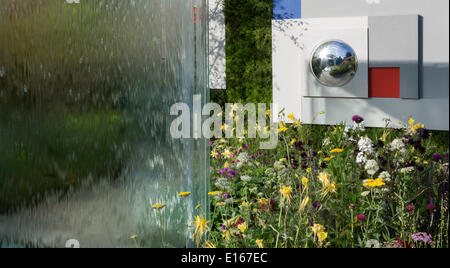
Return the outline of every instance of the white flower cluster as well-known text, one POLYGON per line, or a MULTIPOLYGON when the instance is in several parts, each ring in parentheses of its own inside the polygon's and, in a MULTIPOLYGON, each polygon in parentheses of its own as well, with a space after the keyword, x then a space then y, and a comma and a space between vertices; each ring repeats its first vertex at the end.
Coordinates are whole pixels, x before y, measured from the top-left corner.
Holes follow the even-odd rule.
POLYGON ((285 167, 285 166, 283 162, 278 160, 279 161, 275 161, 274 164, 274 168, 278 170, 286 168, 285 167))
POLYGON ((400 139, 397 138, 392 141, 389 147, 392 151, 398 151, 403 154, 407 153, 406 152, 406 150, 404 142, 400 139))
POLYGON ((368 160, 368 155, 374 153, 373 144, 372 140, 366 136, 362 137, 361 137, 358 142, 358 148, 360 152, 358 154, 356 158, 356 163, 361 164, 365 164, 368 160))
POLYGON ((235 203, 234 202, 234 198, 227 198, 227 200, 226 198, 224 202, 227 204, 235 203))
POLYGON ((329 137, 328 137, 324 139, 323 142, 322 146, 327 146, 331 144, 331 141, 329 137))
POLYGON ((237 161, 238 159, 237 165, 236 165, 238 169, 240 168, 249 161, 249 157, 248 153, 244 152, 240 153, 237 157, 237 161))
POLYGON ((416 169, 415 168, 411 166, 412 167, 407 167, 400 169, 400 172, 404 174, 407 174, 412 172, 416 169))
POLYGON ((252 178, 251 177, 247 175, 244 175, 240 177, 241 180, 245 182, 250 182, 252 178))
POLYGON ((352 127, 353 130, 358 131, 365 131, 365 123, 363 120, 361 123, 356 123, 355 121, 352 127))
POLYGON ((225 191, 230 192, 232 191, 231 182, 229 179, 223 178, 218 178, 215 184, 215 186, 221 190, 225 191))
POLYGON ((389 173, 386 171, 384 171, 380 173, 379 177, 382 178, 385 182, 389 182, 391 181, 391 177, 389 173))
POLYGON ((359 151, 362 152, 368 153, 369 154, 374 153, 373 144, 372 140, 366 136, 363 137, 362 136, 358 142, 359 151))
POLYGON ((367 158, 366 154, 363 152, 359 152, 356 158, 356 163, 361 164, 362 164, 366 163, 368 159, 367 158))
POLYGON ((375 160, 371 159, 372 160, 368 160, 365 165, 365 168, 367 172, 370 176, 373 176, 379 169, 378 163, 375 160))

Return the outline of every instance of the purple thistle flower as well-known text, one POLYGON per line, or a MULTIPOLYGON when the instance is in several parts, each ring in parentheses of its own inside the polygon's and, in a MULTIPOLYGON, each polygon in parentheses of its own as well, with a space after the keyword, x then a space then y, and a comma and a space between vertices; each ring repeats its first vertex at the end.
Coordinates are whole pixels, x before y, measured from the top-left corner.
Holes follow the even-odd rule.
POLYGON ((433 158, 435 161, 439 161, 442 160, 442 155, 435 153, 437 154, 433 154, 433 158))
POLYGON ((358 124, 364 121, 364 118, 358 115, 354 115, 352 118, 353 121, 358 124))
POLYGON ((419 137, 423 139, 426 139, 430 137, 430 135, 427 129, 423 128, 419 128, 417 131, 419 137))
POLYGON ((251 155, 248 157, 251 159, 255 159, 255 156, 251 155))
POLYGON ((261 157, 263 156, 261 152, 258 152, 258 156, 261 157))
POLYGON ((436 206, 432 203, 430 203, 427 207, 428 210, 431 211, 435 210, 436 208, 436 206))
POLYGON ((319 201, 317 201, 312 204, 313 208, 317 209, 318 208, 322 205, 321 204, 319 201))

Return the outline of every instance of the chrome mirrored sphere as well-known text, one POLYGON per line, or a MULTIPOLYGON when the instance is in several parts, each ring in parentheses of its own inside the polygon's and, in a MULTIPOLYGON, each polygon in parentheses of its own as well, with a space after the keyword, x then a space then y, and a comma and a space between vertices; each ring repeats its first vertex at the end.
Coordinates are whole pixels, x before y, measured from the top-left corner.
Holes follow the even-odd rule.
POLYGON ((343 86, 352 80, 357 72, 358 62, 355 52, 348 44, 340 41, 328 41, 317 47, 312 56, 311 63, 311 70, 312 72, 319 82, 325 86, 332 87, 338 87, 343 86))

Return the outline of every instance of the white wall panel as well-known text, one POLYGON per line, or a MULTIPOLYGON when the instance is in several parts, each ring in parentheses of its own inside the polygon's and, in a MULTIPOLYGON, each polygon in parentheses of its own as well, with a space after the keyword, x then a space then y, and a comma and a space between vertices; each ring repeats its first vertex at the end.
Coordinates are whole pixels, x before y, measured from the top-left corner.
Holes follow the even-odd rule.
POLYGON ((209 0, 209 87, 212 89, 226 89, 226 57, 225 48, 226 42, 224 9, 223 4, 223 0, 209 0))

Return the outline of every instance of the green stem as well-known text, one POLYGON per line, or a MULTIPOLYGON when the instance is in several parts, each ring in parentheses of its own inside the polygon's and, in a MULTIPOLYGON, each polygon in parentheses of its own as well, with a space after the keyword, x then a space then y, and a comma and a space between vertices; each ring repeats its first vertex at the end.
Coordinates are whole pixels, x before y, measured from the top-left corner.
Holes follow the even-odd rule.
POLYGON ((190 222, 189 215, 187 207, 187 198, 185 198, 185 209, 186 213, 187 225, 185 237, 185 247, 188 248, 188 240, 189 230, 189 226, 190 222))
POLYGON ((287 207, 285 214, 284 221, 284 230, 285 242, 285 246, 287 249, 287 243, 288 245, 287 240, 287 215, 289 210, 288 209, 287 207))
POLYGON ((353 213, 353 209, 351 209, 351 247, 354 248, 354 231, 353 216, 354 218, 353 213))
POLYGON ((165 248, 164 235, 162 223, 162 218, 161 213, 158 209, 159 220, 160 226, 160 230, 162 242, 162 247, 165 248))
MULTIPOLYGON (((281 227, 281 219, 283 207, 283 205, 281 205, 280 208, 279 220, 278 229, 282 228, 281 227)), ((280 236, 279 230, 277 235, 275 248, 278 248, 279 234, 280 236)))

